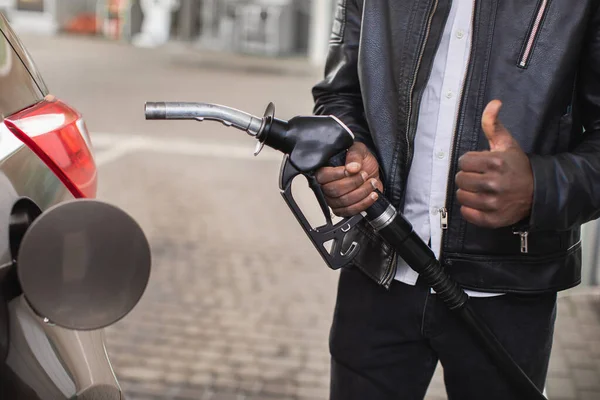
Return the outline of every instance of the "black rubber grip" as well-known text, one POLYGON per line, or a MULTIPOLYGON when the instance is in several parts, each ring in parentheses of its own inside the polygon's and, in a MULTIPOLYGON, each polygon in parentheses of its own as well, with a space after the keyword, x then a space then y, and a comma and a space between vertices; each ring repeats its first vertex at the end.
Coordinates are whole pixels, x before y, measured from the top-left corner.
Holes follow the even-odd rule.
POLYGON ((462 289, 445 271, 440 264, 434 257, 429 264, 423 267, 418 271, 428 284, 451 310, 456 310, 461 308, 466 304, 468 297, 462 289))
POLYGON ((148 120, 161 120, 166 119, 166 102, 147 102, 145 105, 145 118, 148 120))

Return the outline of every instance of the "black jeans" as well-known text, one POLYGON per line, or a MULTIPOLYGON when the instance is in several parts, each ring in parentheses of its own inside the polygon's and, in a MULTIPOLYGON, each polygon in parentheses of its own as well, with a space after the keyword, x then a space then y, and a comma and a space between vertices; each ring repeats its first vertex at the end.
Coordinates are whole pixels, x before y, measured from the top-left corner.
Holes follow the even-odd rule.
MULTIPOLYGON (((461 324, 460 320, 420 281, 415 287, 394 281, 389 291, 377 285, 356 269, 346 269, 341 272, 336 306, 330 338, 330 348, 332 359, 330 400, 385 400, 423 399, 438 361, 442 363, 446 388, 450 400, 517 399, 521 398, 461 324)), ((470 298, 470 304, 488 325, 515 360, 539 388, 543 390, 548 369, 556 311, 556 293, 540 295, 506 295, 488 298, 470 298)))

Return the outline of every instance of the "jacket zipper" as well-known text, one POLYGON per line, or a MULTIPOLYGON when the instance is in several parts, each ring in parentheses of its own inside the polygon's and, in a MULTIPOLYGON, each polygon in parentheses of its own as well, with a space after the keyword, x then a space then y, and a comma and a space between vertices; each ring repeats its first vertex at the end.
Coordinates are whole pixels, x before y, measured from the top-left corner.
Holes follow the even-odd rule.
POLYGON ((410 147, 411 147, 410 138, 411 125, 413 101, 412 100, 415 87, 419 71, 431 29, 433 18, 437 9, 438 4, 438 0, 435 0, 431 11, 428 19, 425 36, 421 47, 419 56, 416 68, 414 72, 410 93, 409 102, 407 123, 406 126, 406 140, 407 144, 406 149, 406 164, 405 169, 408 170, 410 154, 411 154, 410 147))
MULTIPOLYGON (((467 79, 470 67, 469 66, 472 57, 473 43, 473 32, 471 32, 471 39, 469 43, 469 54, 466 65, 467 67, 463 78, 463 82, 459 96, 459 106, 456 112, 451 142, 453 150, 451 152, 449 163, 449 172, 445 202, 445 206, 440 211, 442 234, 441 240, 440 259, 442 254, 447 228, 448 230, 448 200, 451 194, 452 182, 450 175, 456 152, 454 148, 455 146, 456 133, 459 127, 458 124, 458 120, 462 109, 462 105, 465 88, 467 84, 467 79)), ((471 29, 473 29, 475 18, 476 0, 473 0, 471 19, 471 29)))
POLYGON ((520 236, 520 245, 521 253, 528 253, 528 238, 529 232, 527 231, 514 231, 513 233, 520 236))
POLYGON ((520 222, 512 226, 512 230, 514 235, 520 236, 520 251, 523 255, 528 253, 528 238, 530 234, 529 230, 530 226, 524 222, 520 222))
MULTIPOLYGON (((413 75, 409 99, 408 115, 406 127, 406 133, 405 137, 406 141, 406 164, 405 168, 408 172, 409 159, 411 151, 410 149, 411 145, 410 140, 410 129, 411 125, 413 101, 412 100, 415 87, 419 71, 429 36, 433 19, 439 3, 439 1, 435 0, 428 19, 425 36, 422 44, 417 62, 416 68, 413 75)), ((387 287, 393 278, 394 278, 397 267, 397 254, 394 252, 392 263, 384 279, 384 283, 387 287)))
POLYGON ((397 269, 397 253, 395 252, 393 253, 392 262, 390 266, 390 267, 386 273, 383 280, 383 285, 387 288, 389 288, 392 281, 395 277, 397 269))
POLYGON ((440 226, 442 230, 446 230, 448 227, 448 215, 446 207, 439 209, 440 219, 440 226))
POLYGON ((521 57, 519 61, 519 67, 524 68, 526 67, 529 61, 535 41, 538 35, 541 25, 544 16, 548 6, 549 0, 541 0, 535 19, 524 48, 521 57))

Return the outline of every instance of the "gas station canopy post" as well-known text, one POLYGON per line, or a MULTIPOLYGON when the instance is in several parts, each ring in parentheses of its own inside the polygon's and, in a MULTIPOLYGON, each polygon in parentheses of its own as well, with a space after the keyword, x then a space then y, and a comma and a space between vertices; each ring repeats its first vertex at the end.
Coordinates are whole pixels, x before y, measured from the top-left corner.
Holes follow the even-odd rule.
POLYGON ((308 49, 309 57, 312 64, 317 65, 323 65, 325 62, 328 50, 332 16, 332 8, 333 10, 332 0, 312 0, 310 17, 311 21, 310 26, 310 37, 308 49))

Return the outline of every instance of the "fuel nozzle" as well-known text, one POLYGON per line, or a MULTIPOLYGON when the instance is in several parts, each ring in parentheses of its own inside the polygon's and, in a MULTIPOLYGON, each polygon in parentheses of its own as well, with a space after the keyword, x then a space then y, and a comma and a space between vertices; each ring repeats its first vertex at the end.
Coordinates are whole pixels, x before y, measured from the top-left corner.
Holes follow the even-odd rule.
POLYGON ((222 105, 207 103, 170 102, 147 102, 145 106, 145 115, 147 120, 193 120, 200 121, 209 120, 218 121, 229 127, 234 127, 245 132, 259 140, 254 154, 257 155, 265 145, 290 156, 290 160, 297 169, 302 172, 311 172, 326 165, 332 157, 344 151, 352 145, 354 137, 348 128, 336 118, 331 116, 298 116, 286 121, 275 118, 274 113, 275 109, 273 103, 268 105, 262 118, 222 105))
MULTIPOLYGON (((145 116, 147 120, 193 120, 200 121, 209 120, 221 122, 228 127, 233 127, 241 130, 256 138, 259 142, 254 153, 257 156, 264 146, 266 137, 273 127, 274 117, 274 107, 273 102, 269 104, 262 118, 253 115, 237 109, 221 105, 209 103, 187 102, 147 102, 145 105, 145 116)), ((275 125, 284 125, 285 121, 277 121, 275 125)))
POLYGON ((178 102, 147 102, 145 105, 145 116, 147 120, 187 120, 191 119, 200 121, 207 120, 219 121, 228 126, 232 126, 248 133, 254 137, 258 134, 262 125, 263 119, 254 116, 245 112, 236 109, 221 105, 206 103, 178 102))

